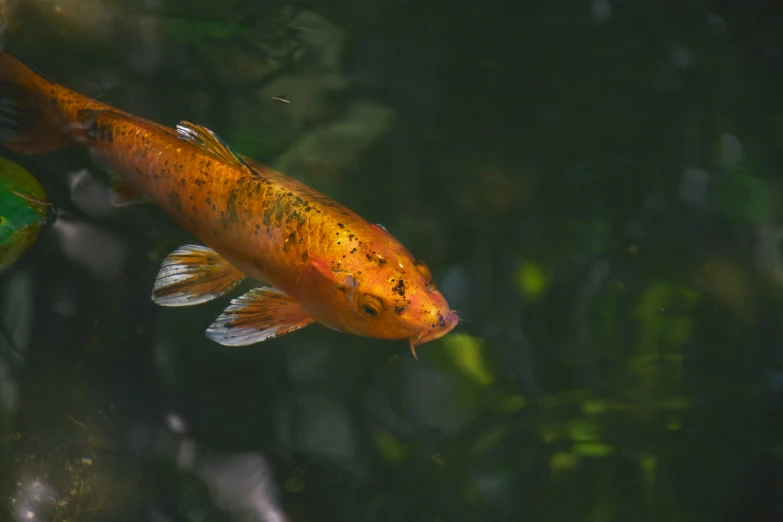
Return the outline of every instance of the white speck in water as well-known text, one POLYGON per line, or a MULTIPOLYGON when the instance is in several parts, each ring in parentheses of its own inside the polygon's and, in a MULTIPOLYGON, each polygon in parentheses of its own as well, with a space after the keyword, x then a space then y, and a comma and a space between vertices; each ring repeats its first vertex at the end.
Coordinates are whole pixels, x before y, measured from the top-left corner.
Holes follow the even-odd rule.
POLYGON ((165 421, 168 427, 173 433, 178 434, 183 434, 186 429, 186 424, 183 418, 175 413, 171 413, 166 416, 165 421))

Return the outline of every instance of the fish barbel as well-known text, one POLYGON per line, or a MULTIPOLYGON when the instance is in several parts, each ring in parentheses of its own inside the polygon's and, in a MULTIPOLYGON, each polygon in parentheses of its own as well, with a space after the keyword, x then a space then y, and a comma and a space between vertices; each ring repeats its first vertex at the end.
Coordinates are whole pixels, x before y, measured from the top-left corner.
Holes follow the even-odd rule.
POLYGON ((208 338, 227 346, 247 345, 279 336, 316 322, 338 331, 372 338, 407 340, 415 357, 415 347, 449 333, 459 320, 435 285, 427 265, 418 260, 382 226, 371 224, 344 206, 300 182, 254 160, 238 154, 209 129, 184 121, 174 129, 145 120, 52 83, 6 52, 0 50, 0 142, 16 152, 41 153, 54 150, 75 141, 87 147, 95 158, 105 165, 113 177, 112 198, 116 206, 149 199, 164 209, 173 219, 205 245, 182 245, 164 259, 152 292, 152 299, 161 306, 185 306, 203 303, 224 295, 247 277, 266 284, 234 299, 206 331, 208 338))

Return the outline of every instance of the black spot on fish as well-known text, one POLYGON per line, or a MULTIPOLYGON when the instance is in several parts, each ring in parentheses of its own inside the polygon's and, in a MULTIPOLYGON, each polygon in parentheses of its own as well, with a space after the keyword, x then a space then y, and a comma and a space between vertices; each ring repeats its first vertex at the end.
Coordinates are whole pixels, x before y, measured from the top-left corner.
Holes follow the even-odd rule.
MULTIPOLYGON (((294 210, 289 215, 286 219, 286 224, 288 224, 292 222, 299 222, 300 218, 300 216, 298 212, 294 210)), ((291 206, 294 207, 293 203, 291 206)))
POLYGON ((394 310, 395 315, 403 315, 401 314, 405 311, 405 307, 403 306, 396 306, 395 305, 394 310))
POLYGON ((272 216, 274 212, 274 208, 275 207, 271 206, 265 210, 263 217, 263 221, 264 225, 268 227, 271 226, 272 222, 272 216))
POLYGON ((252 179, 247 177, 239 179, 232 188, 226 203, 226 209, 229 222, 237 222, 240 218, 241 202, 244 201, 248 193, 252 188, 253 185, 247 183, 252 183, 252 179))
POLYGON ((181 199, 179 193, 175 191, 172 191, 167 194, 167 200, 170 208, 175 212, 181 215, 183 214, 182 204, 181 203, 181 199))
POLYGON ((446 327, 446 324, 445 319, 443 315, 439 313, 438 316, 438 323, 442 329, 446 327))
POLYGON ((112 143, 114 138, 113 135, 113 131, 110 125, 104 124, 97 124, 97 135, 98 139, 102 141, 106 141, 112 143))
POLYGON ((405 296, 405 289, 404 280, 400 279, 397 283, 397 284, 392 287, 392 292, 399 295, 399 296, 404 298, 405 296))
POLYGON ((307 262, 309 258, 309 254, 308 251, 304 251, 301 255, 301 260, 304 264, 305 263, 307 262))
POLYGON ((282 224, 283 217, 286 213, 286 194, 279 192, 273 201, 272 208, 274 209, 274 213, 272 218, 272 222, 274 225, 279 226, 282 224))
POLYGON ((337 226, 342 229, 345 228, 343 223, 337 223, 337 226))

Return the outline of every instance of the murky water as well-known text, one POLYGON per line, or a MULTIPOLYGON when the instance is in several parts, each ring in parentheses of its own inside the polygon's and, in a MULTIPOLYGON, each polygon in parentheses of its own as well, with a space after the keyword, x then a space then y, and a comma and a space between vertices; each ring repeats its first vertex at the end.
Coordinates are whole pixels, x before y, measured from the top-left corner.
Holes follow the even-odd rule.
POLYGON ((1 152, 39 178, 58 217, 0 281, 0 521, 553 521, 783 521, 783 368, 780 145, 783 128, 781 98, 783 37, 767 4, 587 1, 541 2, 290 2, 162 0, 21 0, 3 3, 4 46, 55 82, 169 127, 184 119, 207 126, 239 151, 305 182, 385 227, 431 267, 437 284, 464 320, 452 334, 409 353, 406 343, 363 339, 314 326, 253 347, 228 348, 207 340, 203 332, 228 303, 228 296, 197 307, 163 309, 150 302, 151 289, 163 258, 178 245, 195 241, 152 205, 111 207, 104 171, 79 146, 37 156, 1 152))

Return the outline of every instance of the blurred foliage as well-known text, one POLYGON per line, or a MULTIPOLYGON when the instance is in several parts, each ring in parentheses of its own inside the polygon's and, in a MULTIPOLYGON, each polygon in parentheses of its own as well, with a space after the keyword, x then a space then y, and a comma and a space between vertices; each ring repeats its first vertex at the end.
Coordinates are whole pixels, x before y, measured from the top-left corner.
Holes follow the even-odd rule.
POLYGON ((361 339, 314 327, 261 346, 229 351, 204 339, 203 330, 227 303, 164 311, 149 303, 149 291, 163 256, 189 238, 153 207, 106 210, 81 205, 72 173, 96 167, 77 149, 14 160, 40 175, 48 196, 72 220, 121 243, 129 254, 111 278, 71 254, 55 231, 20 266, 36 281, 32 333, 21 365, 5 343, 0 354, 0 391, 18 397, 19 407, 0 409, 0 499, 17 498, 17 478, 33 467, 47 467, 68 516, 86 520, 127 520, 126 514, 176 521, 243 519, 218 503, 204 476, 181 466, 183 444, 163 421, 172 410, 187 420, 187 433, 209 452, 256 452, 269 458, 285 510, 293 521, 363 520, 384 521, 783 521, 783 366, 780 144, 783 137, 783 38, 774 12, 763 2, 516 2, 493 0, 489 3, 335 2, 19 0, 10 16, 4 45, 56 81, 169 126, 185 118, 208 126, 241 151, 307 182, 388 229, 429 265, 463 322, 456 332, 419 350, 419 362, 411 359, 404 345, 361 339), (92 496, 74 497, 76 482, 91 486, 92 496))

